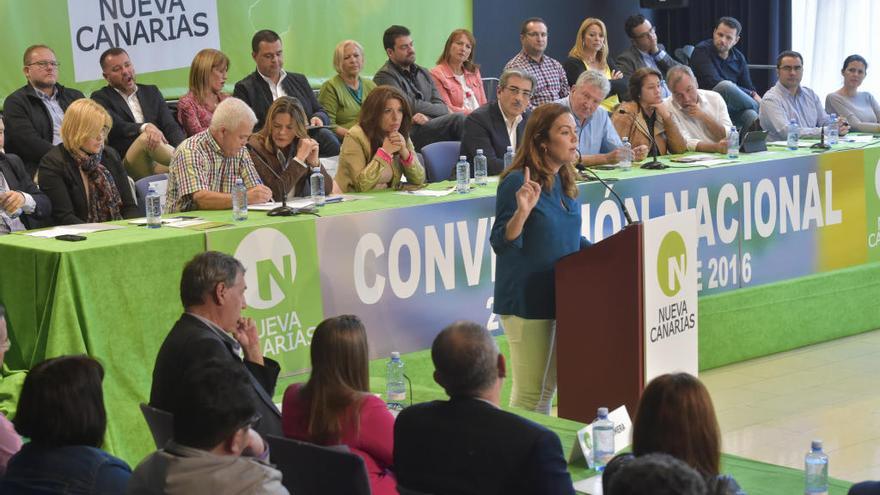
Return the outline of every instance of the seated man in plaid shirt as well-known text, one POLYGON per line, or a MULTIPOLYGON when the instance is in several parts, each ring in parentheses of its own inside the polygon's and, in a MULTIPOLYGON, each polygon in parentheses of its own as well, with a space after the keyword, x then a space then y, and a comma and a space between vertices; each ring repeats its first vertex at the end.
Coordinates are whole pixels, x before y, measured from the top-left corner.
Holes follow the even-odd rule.
POLYGON ((247 199, 249 204, 263 203, 272 200, 272 191, 262 183, 245 146, 257 121, 256 116, 249 106, 240 99, 229 97, 216 106, 209 128, 186 139, 176 150, 170 164, 166 197, 167 212, 232 209, 232 189, 239 176, 247 188, 247 199))
POLYGON ((551 102, 569 95, 570 89, 565 71, 560 62, 544 54, 548 44, 548 33, 546 23, 540 18, 535 17, 527 19, 522 23, 520 38, 523 49, 505 65, 504 70, 515 69, 527 71, 535 77, 537 83, 533 90, 530 106, 530 110, 542 104, 551 102))

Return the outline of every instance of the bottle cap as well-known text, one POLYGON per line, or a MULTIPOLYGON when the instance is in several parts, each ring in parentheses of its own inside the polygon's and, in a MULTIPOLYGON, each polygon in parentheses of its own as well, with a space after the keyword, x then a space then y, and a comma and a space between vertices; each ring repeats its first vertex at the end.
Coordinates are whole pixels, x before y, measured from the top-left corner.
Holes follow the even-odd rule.
POLYGON ((513 147, 511 146, 507 146, 507 150, 508 152, 512 152, 513 151, 513 147))
POLYGON ((476 154, 483 154, 483 149, 477 149, 476 152, 476 154))
POLYGON ((398 351, 395 351, 391 352, 391 358, 394 359, 398 359, 400 358, 400 354, 398 351))
POLYGON ((466 161, 466 157, 465 155, 461 155, 459 158, 459 161, 466 161))
POLYGON ((818 450, 822 450, 822 440, 813 440, 811 443, 811 449, 815 451, 818 450))
POLYGON ((597 414, 599 418, 603 418, 607 417, 608 413, 608 408, 606 407, 599 407, 597 413, 597 414))

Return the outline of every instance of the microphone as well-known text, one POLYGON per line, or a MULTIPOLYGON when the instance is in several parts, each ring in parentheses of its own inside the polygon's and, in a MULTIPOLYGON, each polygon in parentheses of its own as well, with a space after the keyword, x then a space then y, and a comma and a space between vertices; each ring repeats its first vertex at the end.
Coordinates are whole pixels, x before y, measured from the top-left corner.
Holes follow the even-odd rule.
MULTIPOLYGON (((282 190, 281 201, 281 205, 267 212, 267 216, 292 216, 298 214, 297 210, 291 207, 286 204, 286 198, 288 191, 285 178, 283 172, 279 174, 258 154, 249 142, 246 146, 252 158, 259 161, 262 165, 270 171, 274 176, 280 180, 282 190)), ((279 153, 279 158, 284 156, 279 153)))
POLYGON ((825 125, 822 125, 820 129, 820 142, 812 145, 811 148, 812 149, 828 150, 831 149, 831 146, 825 143, 824 138, 825 125))
POLYGON ((668 168, 668 166, 657 160, 658 154, 658 146, 651 132, 643 126, 641 126, 637 116, 631 114, 621 107, 618 112, 631 118, 634 125, 640 129, 648 138, 651 144, 651 161, 640 165, 640 169, 656 170, 660 170, 668 168))
MULTIPOLYGON (((591 176, 597 180, 613 195, 621 209, 626 221, 627 226, 634 223, 623 201, 617 193, 603 180, 592 170, 584 166, 580 165, 576 167, 583 172, 589 172, 591 176)), ((578 149, 578 158, 577 163, 580 164, 580 153, 578 149)))

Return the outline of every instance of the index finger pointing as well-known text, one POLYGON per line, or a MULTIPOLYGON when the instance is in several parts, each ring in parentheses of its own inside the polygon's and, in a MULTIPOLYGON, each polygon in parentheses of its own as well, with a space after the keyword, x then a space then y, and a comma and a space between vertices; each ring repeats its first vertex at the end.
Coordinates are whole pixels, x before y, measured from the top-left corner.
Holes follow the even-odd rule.
POLYGON ((529 183, 530 181, 530 170, 528 166, 525 166, 523 167, 524 171, 524 183, 529 183))

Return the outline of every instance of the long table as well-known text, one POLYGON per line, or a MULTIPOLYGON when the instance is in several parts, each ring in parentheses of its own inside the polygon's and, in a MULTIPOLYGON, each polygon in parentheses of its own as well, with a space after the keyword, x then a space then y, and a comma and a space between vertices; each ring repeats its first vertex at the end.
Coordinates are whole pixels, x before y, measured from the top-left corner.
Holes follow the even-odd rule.
MULTIPOLYGON (((134 227, 88 235, 86 242, 73 243, 14 234, 0 238, 0 299, 8 308, 12 348, 6 357, 11 367, 27 368, 49 356, 83 353, 99 358, 106 368, 105 391, 109 420, 106 447, 134 464, 151 450, 151 441, 136 404, 148 398, 154 359, 163 339, 180 314, 179 279, 183 265, 196 254, 211 248, 235 254, 247 267, 249 315, 258 321, 266 354, 280 361, 287 376, 308 368, 308 346, 314 327, 326 314, 357 313, 367 324, 373 357, 427 348, 438 330, 456 319, 472 319, 500 331, 491 309, 495 259, 488 242, 494 215, 495 183, 466 194, 431 197, 385 192, 362 193, 360 200, 324 206, 320 218, 306 215, 282 219, 252 211, 249 220, 206 232, 172 228, 150 229, 134 227)), ((697 208, 701 234, 697 267, 702 273, 699 307, 700 367, 704 369, 880 327, 880 263, 880 177, 880 147, 853 148, 817 155, 805 150, 781 150, 741 157, 735 164, 654 171, 602 172, 637 218, 655 217, 682 208, 697 208)), ((595 243, 620 228, 623 221, 620 209, 598 182, 579 184, 584 216, 584 234, 595 243)), ((198 212, 209 220, 230 220, 230 212, 198 212)), ((449 183, 439 183, 431 188, 442 191, 449 183)), ((589 301, 585 301, 585 322, 589 314, 589 301)))

